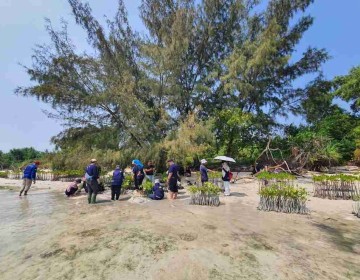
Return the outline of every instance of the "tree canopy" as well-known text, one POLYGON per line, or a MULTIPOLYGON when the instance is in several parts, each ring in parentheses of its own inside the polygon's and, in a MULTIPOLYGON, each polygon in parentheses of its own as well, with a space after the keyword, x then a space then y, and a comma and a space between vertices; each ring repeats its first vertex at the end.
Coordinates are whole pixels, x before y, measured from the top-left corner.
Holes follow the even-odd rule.
MULTIPOLYGON (((155 149, 159 158, 168 153, 175 155, 172 147, 184 137, 196 137, 183 131, 192 117, 205 124, 201 133, 207 135, 212 134, 215 138, 204 137, 191 155, 198 156, 206 151, 201 149, 211 142, 215 150, 236 157, 244 156, 254 158, 270 135, 283 128, 277 117, 303 115, 315 131, 321 122, 333 123, 338 117, 328 117, 337 111, 333 103, 333 93, 336 84, 335 94, 353 103, 352 109, 359 110, 358 91, 352 91, 359 73, 358 68, 353 69, 349 76, 339 77, 334 82, 323 80, 321 66, 329 57, 326 50, 309 46, 304 53, 294 56, 296 48, 303 35, 313 25, 313 17, 306 12, 313 0, 201 0, 143 0, 139 9, 141 19, 147 31, 147 35, 140 36, 130 25, 124 3, 119 0, 115 18, 106 20, 106 25, 102 25, 93 15, 89 4, 76 0, 68 0, 75 22, 85 30, 91 51, 85 52, 76 48, 67 29, 68 23, 62 21, 62 30, 55 30, 49 19, 45 24, 51 40, 51 45, 37 45, 33 55, 33 65, 25 67, 30 79, 35 82, 34 86, 17 88, 16 93, 22 96, 33 96, 51 105, 54 110, 47 115, 61 120, 66 129, 52 140, 63 153, 78 149, 82 151, 117 151, 128 160, 130 156, 154 157, 155 149), (315 79, 302 86, 295 86, 294 80, 311 73, 315 79)), ((320 134, 328 133, 330 138, 338 136, 329 125, 329 131, 318 129, 320 134)), ((357 122, 356 117, 348 117, 353 120, 357 122)))

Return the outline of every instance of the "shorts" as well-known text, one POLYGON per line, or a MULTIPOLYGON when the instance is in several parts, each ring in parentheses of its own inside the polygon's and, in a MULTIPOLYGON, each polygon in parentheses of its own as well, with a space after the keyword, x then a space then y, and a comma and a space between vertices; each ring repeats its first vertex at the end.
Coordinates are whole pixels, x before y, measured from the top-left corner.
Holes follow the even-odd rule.
POLYGON ((170 179, 169 183, 168 188, 171 192, 177 193, 178 191, 177 180, 173 179, 170 179))

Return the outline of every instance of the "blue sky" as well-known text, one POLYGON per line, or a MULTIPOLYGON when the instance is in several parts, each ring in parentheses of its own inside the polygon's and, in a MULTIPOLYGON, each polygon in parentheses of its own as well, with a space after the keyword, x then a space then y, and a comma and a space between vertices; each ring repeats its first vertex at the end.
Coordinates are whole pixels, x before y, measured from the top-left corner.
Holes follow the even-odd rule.
MULTIPOLYGON (((59 123, 52 119, 48 119, 42 111, 50 109, 47 105, 39 102, 33 98, 24 98, 13 95, 14 89, 18 86, 30 85, 29 79, 23 68, 18 64, 31 65, 32 48, 37 44, 48 43, 48 37, 44 27, 44 17, 50 18, 55 26, 59 25, 60 19, 63 18, 69 22, 69 29, 71 36, 80 49, 86 47, 84 33, 80 28, 75 26, 71 16, 71 10, 66 0, 0 0, 0 93, 1 97, 0 118, 0 150, 7 151, 12 148, 27 147, 31 146, 39 150, 52 149, 50 138, 63 130, 59 123)), ((359 50, 360 40, 357 30, 360 25, 360 0, 333 1, 325 0, 317 0, 306 12, 316 17, 314 24, 304 36, 297 49, 296 55, 301 54, 309 45, 322 48, 326 48, 332 57, 323 67, 324 76, 330 79, 338 75, 347 74, 351 67, 360 65, 360 54, 359 50)), ((117 5, 117 0, 108 0, 104 1, 90 0, 89 2, 97 19, 105 15, 112 16, 117 5)), ((143 27, 138 15, 138 8, 141 0, 124 0, 128 9, 130 23, 137 31, 142 31, 143 27)))

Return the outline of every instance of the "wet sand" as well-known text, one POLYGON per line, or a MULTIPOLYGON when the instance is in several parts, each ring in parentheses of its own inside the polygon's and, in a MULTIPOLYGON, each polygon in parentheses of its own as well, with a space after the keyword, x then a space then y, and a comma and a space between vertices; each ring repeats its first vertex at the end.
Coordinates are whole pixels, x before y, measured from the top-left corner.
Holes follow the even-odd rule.
MULTIPOLYGON (((19 198, 16 191, 21 184, 18 180, 0 180, 0 186, 8 186, 15 190, 0 190, 1 219, 0 240, 0 279, 187 279, 360 279, 360 220, 351 214, 352 201, 334 201, 309 197, 308 206, 312 211, 310 215, 285 214, 257 211, 257 182, 249 177, 242 177, 237 184, 231 184, 231 197, 221 197, 221 206, 211 207, 189 205, 189 195, 181 189, 178 201, 154 201, 131 199, 129 195, 122 196, 120 201, 111 202, 109 192, 99 195, 98 205, 88 205, 85 196, 68 199, 62 194, 68 183, 54 182, 37 182, 36 188, 31 189, 28 196, 19 198)), ((312 191, 311 179, 302 179, 299 184, 312 191)))

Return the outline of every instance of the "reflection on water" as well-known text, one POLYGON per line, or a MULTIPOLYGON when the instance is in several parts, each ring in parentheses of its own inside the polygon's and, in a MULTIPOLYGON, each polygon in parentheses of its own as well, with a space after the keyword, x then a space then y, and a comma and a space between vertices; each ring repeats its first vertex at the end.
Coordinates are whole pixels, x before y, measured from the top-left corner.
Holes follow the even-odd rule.
POLYGON ((10 252, 20 248, 30 239, 35 237, 44 227, 48 226, 62 216, 66 215, 68 201, 62 194, 45 191, 43 192, 31 192, 28 196, 19 197, 17 192, 6 190, 0 190, 0 257, 10 252))

